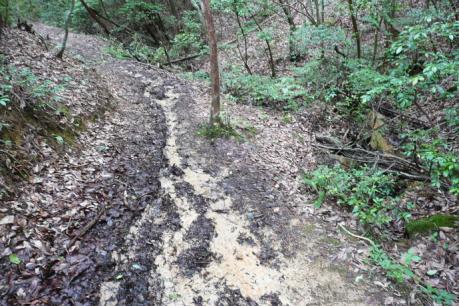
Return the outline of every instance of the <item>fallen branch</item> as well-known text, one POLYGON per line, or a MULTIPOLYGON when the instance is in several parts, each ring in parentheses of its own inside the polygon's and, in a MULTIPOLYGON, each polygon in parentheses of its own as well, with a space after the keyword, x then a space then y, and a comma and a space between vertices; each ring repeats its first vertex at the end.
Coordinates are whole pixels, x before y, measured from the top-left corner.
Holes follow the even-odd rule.
POLYGON ((69 250, 77 240, 84 236, 99 220, 101 217, 105 212, 105 205, 104 205, 95 217, 70 241, 69 245, 66 246, 67 252, 69 251, 69 250))
POLYGON ((173 60, 170 60, 172 61, 165 63, 163 63, 160 65, 169 66, 173 64, 179 63, 190 60, 203 56, 207 55, 209 54, 203 53, 198 53, 200 54, 196 54, 181 58, 173 60))
POLYGON ((376 246, 376 245, 371 239, 361 236, 354 234, 348 230, 341 224, 339 224, 339 226, 344 232, 353 237, 358 239, 363 240, 371 244, 371 246, 376 246))
POLYGON ((412 178, 428 179, 428 176, 424 175, 425 170, 415 163, 395 155, 377 151, 371 151, 360 148, 347 147, 332 138, 323 136, 318 136, 316 139, 318 143, 313 144, 314 147, 332 152, 336 154, 361 163, 378 165, 395 170, 412 178))

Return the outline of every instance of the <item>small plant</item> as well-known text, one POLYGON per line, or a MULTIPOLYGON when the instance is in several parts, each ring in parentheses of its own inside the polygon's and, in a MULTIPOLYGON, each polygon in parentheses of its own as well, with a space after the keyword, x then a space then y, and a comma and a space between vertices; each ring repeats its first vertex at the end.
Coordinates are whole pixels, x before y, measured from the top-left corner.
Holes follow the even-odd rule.
POLYGON ((399 200, 392 195, 394 191, 395 180, 391 175, 385 174, 382 171, 369 169, 365 167, 356 169, 346 170, 339 166, 329 167, 325 166, 321 166, 311 174, 305 175, 304 182, 318 193, 318 197, 314 204, 317 208, 322 204, 327 197, 335 198, 340 205, 345 205, 351 207, 353 212, 363 224, 370 224, 381 225, 386 224, 398 217, 395 213, 396 204, 399 200))
POLYGON ((452 305, 456 299, 455 295, 443 290, 438 289, 428 285, 423 284, 417 275, 411 270, 410 265, 413 262, 417 262, 421 260, 420 256, 415 255, 412 249, 408 250, 408 252, 402 255, 401 261, 399 262, 394 261, 379 245, 373 245, 370 250, 370 257, 373 262, 381 267, 386 272, 387 276, 395 280, 397 283, 402 284, 408 280, 412 280, 419 285, 423 293, 424 293, 436 303, 444 305, 452 305))
POLYGON ((459 194, 459 158, 452 148, 443 139, 435 137, 436 131, 433 129, 428 131, 420 130, 411 131, 402 135, 404 136, 405 142, 403 146, 405 156, 412 157, 415 162, 423 164, 426 169, 428 169, 431 179, 432 185, 439 189, 444 181, 449 182, 449 191, 453 194, 459 194))
POLYGON ((239 133, 230 125, 222 124, 216 124, 211 126, 207 124, 201 126, 198 130, 198 135, 212 140, 219 138, 229 138, 233 137, 237 139, 241 137, 239 133))
POLYGON ((421 286, 422 291, 432 298, 433 301, 438 304, 445 305, 453 305, 456 300, 456 296, 444 290, 441 290, 437 288, 435 288, 429 285, 425 285, 427 286, 421 286))
POLYGON ((225 91, 239 98, 237 100, 256 105, 260 105, 276 107, 281 107, 287 110, 296 111, 303 105, 308 96, 306 90, 296 82, 295 78, 291 77, 286 77, 272 78, 267 76, 255 75, 247 75, 237 68, 233 68, 223 75, 223 84, 225 91))
POLYGON ((104 48, 104 52, 112 56, 117 59, 121 60, 130 59, 134 57, 129 53, 129 52, 121 43, 116 41, 112 41, 108 46, 104 48))
POLYGON ((378 246, 374 245, 370 250, 370 256, 371 260, 385 270, 388 276, 393 279, 399 283, 402 283, 412 278, 414 274, 409 267, 408 263, 403 264, 396 262, 383 250, 378 246))

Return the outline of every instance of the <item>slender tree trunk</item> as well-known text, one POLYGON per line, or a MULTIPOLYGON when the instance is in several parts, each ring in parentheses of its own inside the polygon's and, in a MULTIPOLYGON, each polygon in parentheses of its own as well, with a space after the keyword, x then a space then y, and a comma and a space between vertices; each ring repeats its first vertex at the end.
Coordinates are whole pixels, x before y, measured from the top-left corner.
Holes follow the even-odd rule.
POLYGON ((8 23, 9 13, 9 1, 7 0, 0 0, 0 30, 5 27, 8 23))
MULTIPOLYGON (((276 77, 276 72, 274 59, 272 50, 271 45, 268 39, 265 39, 265 42, 267 46, 268 56, 269 64, 271 71, 271 75, 272 77, 276 77)), ((257 21, 255 16, 254 15, 252 19, 253 19, 256 25, 260 32, 264 31, 263 30, 259 22, 257 21)))
POLYGON ((211 83, 212 81, 212 97, 210 113, 210 125, 221 124, 220 111, 220 80, 218 58, 218 51, 216 35, 214 26, 213 21, 209 0, 202 0, 204 13, 204 16, 206 23, 209 41, 210 49, 211 83))
MULTIPOLYGON (((242 53, 241 55, 244 65, 244 66, 249 74, 252 75, 252 72, 250 67, 248 63, 248 45, 247 36, 243 27, 240 17, 239 13, 237 10, 237 8, 235 8, 233 9, 236 16, 236 20, 239 27, 241 31, 242 37, 243 35, 244 47, 244 54, 242 58, 242 53)), ((241 53, 240 51, 238 52, 241 53)))
POLYGON ((356 15, 354 9, 353 0, 348 0, 348 2, 350 14, 352 25, 353 31, 353 35, 356 42, 357 52, 357 57, 360 58, 361 58, 362 54, 361 53, 361 41, 360 34, 357 21, 356 15))
POLYGON ((106 18, 105 18, 102 16, 95 10, 89 6, 88 6, 84 0, 80 0, 80 2, 84 7, 92 19, 98 24, 99 24, 105 33, 105 34, 110 35, 110 30, 108 25, 107 25, 105 21, 110 21, 106 18))
POLYGON ((373 52, 372 61, 372 65, 374 65, 376 61, 377 54, 379 42, 379 34, 380 32, 383 19, 382 17, 379 22, 379 26, 376 28, 375 29, 374 41, 373 46, 373 52))
POLYGON ((320 13, 319 1, 318 0, 314 0, 314 2, 316 13, 316 19, 318 24, 322 23, 321 22, 321 18, 320 13))
POLYGON ((71 22, 72 17, 75 5, 75 0, 71 0, 71 6, 69 11, 66 17, 64 28, 65 28, 65 32, 62 44, 60 49, 56 55, 56 57, 62 59, 66 46, 68 38, 69 33, 69 29, 71 22))
POLYGON ((325 0, 321 0, 321 21, 323 25, 325 22, 325 0))
POLYGON ((100 5, 102 9, 102 11, 106 18, 109 18, 108 12, 107 12, 104 1, 103 0, 99 0, 100 5))
POLYGON ((299 58, 298 53, 295 47, 294 36, 293 38, 294 33, 296 30, 296 25, 294 21, 294 19, 289 6, 284 2, 288 0, 279 0, 279 2, 288 22, 289 26, 289 53, 290 61, 293 62, 297 60, 299 58))

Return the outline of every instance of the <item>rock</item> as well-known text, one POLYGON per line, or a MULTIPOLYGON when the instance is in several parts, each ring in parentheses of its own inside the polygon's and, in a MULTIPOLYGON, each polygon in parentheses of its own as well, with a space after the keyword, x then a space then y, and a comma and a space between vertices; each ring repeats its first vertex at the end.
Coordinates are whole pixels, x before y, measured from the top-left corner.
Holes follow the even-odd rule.
POLYGON ((14 222, 15 217, 12 215, 8 215, 4 217, 0 220, 0 225, 2 225, 13 224, 14 222))

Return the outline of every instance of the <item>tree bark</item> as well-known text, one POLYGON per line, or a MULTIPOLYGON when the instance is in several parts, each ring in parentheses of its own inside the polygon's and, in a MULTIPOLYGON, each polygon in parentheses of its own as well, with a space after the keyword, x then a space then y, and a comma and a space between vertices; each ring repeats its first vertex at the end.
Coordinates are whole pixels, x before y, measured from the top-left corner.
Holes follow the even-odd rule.
POLYGON ((205 18, 208 35, 210 48, 210 61, 211 71, 212 93, 212 97, 210 113, 210 124, 213 125, 217 124, 221 124, 220 111, 220 80, 218 58, 218 51, 216 35, 211 11, 210 7, 209 0, 203 0, 202 3, 203 3, 204 17, 205 18))
POLYGON ((279 0, 279 2, 288 22, 289 26, 289 57, 291 62, 292 62, 296 61, 299 57, 297 51, 295 47, 295 43, 293 35, 296 30, 296 24, 295 24, 293 16, 289 6, 284 2, 287 0, 279 0))
POLYGON ((3 3, 2 7, 0 7, 0 30, 5 27, 8 23, 9 7, 9 2, 8 0, 4 0, 3 3))
POLYGON ((71 22, 72 17, 75 5, 75 0, 72 0, 71 2, 71 6, 68 14, 66 17, 64 28, 65 28, 65 32, 63 40, 62 45, 59 51, 56 55, 56 57, 62 59, 66 46, 68 38, 69 33, 69 29, 71 22))
POLYGON ((110 35, 110 31, 109 26, 104 22, 108 20, 102 16, 95 10, 92 7, 88 6, 84 0, 80 0, 80 2, 84 7, 90 16, 96 23, 100 25, 103 30, 105 34, 110 35))
MULTIPOLYGON (((264 39, 265 43, 266 43, 267 47, 268 60, 271 71, 271 77, 276 77, 276 70, 274 58, 270 42, 268 39, 264 39)), ((264 31, 263 30, 259 22, 258 23, 255 16, 252 17, 254 18, 252 18, 260 32, 264 31)))
POLYGON ((238 49, 241 57, 243 61, 245 67, 247 71, 251 76, 252 74, 252 72, 250 67, 248 63, 248 52, 247 48, 248 48, 247 36, 246 34, 243 26, 240 19, 239 13, 236 7, 234 8, 234 12, 236 16, 236 20, 239 27, 241 31, 242 37, 243 35, 244 47, 244 52, 243 56, 239 49, 239 41, 238 44, 238 49))
POLYGON ((354 9, 353 0, 348 0, 348 3, 350 14, 352 25, 354 38, 355 38, 357 50, 357 57, 360 58, 361 58, 362 54, 361 53, 361 41, 360 34, 357 21, 356 15, 354 9))

